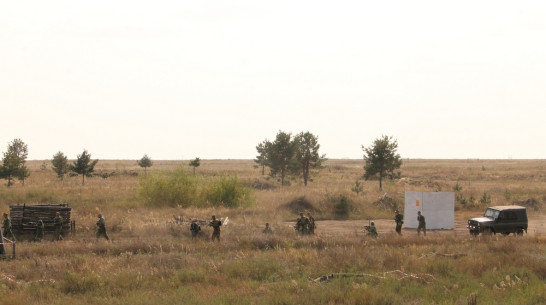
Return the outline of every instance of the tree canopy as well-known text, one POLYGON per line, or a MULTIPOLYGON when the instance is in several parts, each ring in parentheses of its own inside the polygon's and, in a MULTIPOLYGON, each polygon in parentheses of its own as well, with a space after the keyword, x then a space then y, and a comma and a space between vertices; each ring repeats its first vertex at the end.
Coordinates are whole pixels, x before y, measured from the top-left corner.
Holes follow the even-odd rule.
POLYGON ((267 139, 257 145, 256 149, 258 153, 255 160, 254 160, 257 165, 261 167, 262 171, 262 175, 265 175, 265 169, 268 165, 268 153, 270 149, 271 141, 270 143, 267 139))
POLYGON ((82 154, 78 155, 77 158, 70 167, 70 170, 78 174, 82 175, 82 185, 86 184, 85 183, 85 176, 90 176, 90 175, 94 170, 95 165, 98 163, 98 160, 91 161, 91 155, 86 151, 88 150, 84 150, 82 154))
POLYGON ((60 151, 53 156, 52 162, 51 160, 53 171, 58 175, 56 176, 62 180, 60 181, 64 181, 64 176, 69 170, 69 168, 68 159, 66 155, 60 151))
POLYGON ((189 165, 193 167, 193 173, 195 176, 195 172, 196 168, 200 166, 200 158, 196 157, 195 159, 189 162, 189 165))
POLYGON ((323 162, 326 160, 325 155, 320 155, 319 152, 320 145, 318 143, 318 137, 314 135, 309 132, 302 132, 294 138, 296 151, 295 156, 297 163, 296 171, 298 171, 302 176, 304 181, 304 185, 307 186, 308 181, 310 178, 310 171, 315 168, 320 168, 323 162))
POLYGON ((152 160, 145 154, 141 159, 137 161, 137 163, 140 167, 144 168, 146 175, 146 170, 147 168, 152 166, 153 164, 152 160))
POLYGON ((295 146, 292 137, 291 133, 287 133, 282 131, 279 131, 274 142, 269 145, 269 150, 267 154, 268 158, 267 164, 270 168, 270 175, 274 177, 277 176, 281 179, 281 185, 284 185, 286 176, 289 174, 292 168, 294 159, 295 151, 295 146))
POLYGON ((265 167, 269 167, 271 177, 278 177, 284 186, 287 176, 292 175, 301 176, 304 181, 304 185, 307 186, 312 169, 319 168, 324 160, 326 160, 324 155, 319 155, 319 150, 318 137, 308 132, 302 132, 294 137, 289 133, 279 131, 276 136, 275 140, 271 142, 267 139, 257 145, 256 147, 258 155, 254 161, 262 167, 262 174, 265 174, 265 167))
POLYGON ((8 144, 7 151, 3 153, 2 165, 0 168, 0 178, 7 179, 7 187, 13 185, 13 179, 16 178, 23 181, 24 185, 24 179, 30 175, 30 171, 26 168, 25 164, 28 153, 28 146, 20 139, 15 139, 8 144))
POLYGON ((382 189, 382 179, 387 176, 392 179, 395 175, 394 171, 400 167, 402 163, 401 157, 397 152, 398 142, 391 137, 383 135, 381 138, 376 139, 370 147, 361 146, 364 152, 364 159, 365 163, 364 170, 365 170, 364 177, 367 181, 370 177, 378 176, 379 180, 379 188, 382 189))

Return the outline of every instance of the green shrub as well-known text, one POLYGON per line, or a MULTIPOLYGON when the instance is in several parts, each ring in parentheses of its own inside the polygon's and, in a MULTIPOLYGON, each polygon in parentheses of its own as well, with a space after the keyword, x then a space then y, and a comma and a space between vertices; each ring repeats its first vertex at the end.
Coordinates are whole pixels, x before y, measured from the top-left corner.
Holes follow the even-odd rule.
POLYGON ((456 197, 456 201, 462 205, 464 206, 465 205, 468 203, 467 199, 461 194, 457 194, 456 197))
POLYGON ((175 171, 151 174, 139 178, 140 187, 138 193, 144 204, 148 206, 163 207, 175 207, 179 206, 183 207, 212 205, 216 206, 235 207, 250 205, 251 201, 250 196, 250 188, 246 187, 237 177, 231 177, 209 178, 207 180, 192 175, 182 168, 175 171), (204 185, 199 188, 199 184, 204 185))
POLYGON ((348 218, 351 207, 351 204, 348 198, 343 195, 341 195, 338 200, 334 203, 334 213, 337 217, 344 218, 348 218))
POLYGON ((219 180, 212 182, 205 191, 204 196, 209 203, 215 206, 236 207, 245 206, 250 204, 250 197, 249 199, 250 192, 249 188, 245 187, 241 181, 236 177, 220 177, 219 180))
POLYGON ((183 169, 179 169, 172 172, 162 173, 157 173, 153 175, 147 175, 140 177, 139 181, 140 185, 139 192, 140 197, 146 205, 150 206, 163 207, 167 206, 174 207, 178 206, 187 207, 191 205, 197 199, 197 186, 196 179, 187 173, 187 171, 183 169))
POLYGON ((480 199, 480 203, 484 204, 488 204, 491 203, 491 198, 489 194, 485 191, 484 192, 481 198, 480 199))
POLYGON ((364 189, 362 183, 361 184, 359 180, 356 180, 355 183, 355 185, 350 189, 358 195, 364 192, 364 189))
POLYGON ((455 192, 462 191, 462 186, 460 186, 459 182, 457 182, 453 189, 455 192))

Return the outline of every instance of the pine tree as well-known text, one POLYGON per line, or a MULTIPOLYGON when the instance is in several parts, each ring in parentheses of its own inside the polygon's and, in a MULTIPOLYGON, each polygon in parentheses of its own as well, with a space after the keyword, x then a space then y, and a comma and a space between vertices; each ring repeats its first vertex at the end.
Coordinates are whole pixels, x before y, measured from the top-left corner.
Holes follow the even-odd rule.
POLYGON ((400 156, 397 152, 398 142, 391 137, 383 136, 374 141, 374 144, 367 148, 363 146, 365 165, 364 167, 365 171, 364 178, 367 180, 372 177, 378 175, 379 177, 379 188, 382 189, 382 181, 384 177, 389 176, 393 179, 395 177, 394 170, 400 168, 402 161, 400 156))
POLYGON ((82 185, 84 185, 85 181, 85 176, 90 176, 90 175, 94 170, 95 165, 98 163, 98 160, 91 161, 91 155, 86 151, 88 150, 84 150, 82 154, 77 156, 77 160, 70 166, 70 170, 78 174, 82 175, 82 185))
POLYGON ((63 153, 59 151, 54 155, 52 161, 51 161, 53 169, 53 170, 57 175, 57 177, 61 179, 62 182, 64 182, 64 176, 69 170, 68 158, 63 153))
POLYGON ((152 160, 145 154, 141 159, 137 161, 137 163, 140 167, 144 168, 145 172, 145 174, 147 173, 146 171, 147 167, 151 167, 153 164, 152 160))
POLYGON ((8 148, 3 157, 3 163, 0 169, 0 178, 8 180, 7 187, 13 185, 13 179, 16 178, 23 181, 24 185, 24 179, 30 175, 30 173, 26 167, 25 164, 28 153, 28 146, 20 139, 15 139, 10 143, 8 144, 8 148))

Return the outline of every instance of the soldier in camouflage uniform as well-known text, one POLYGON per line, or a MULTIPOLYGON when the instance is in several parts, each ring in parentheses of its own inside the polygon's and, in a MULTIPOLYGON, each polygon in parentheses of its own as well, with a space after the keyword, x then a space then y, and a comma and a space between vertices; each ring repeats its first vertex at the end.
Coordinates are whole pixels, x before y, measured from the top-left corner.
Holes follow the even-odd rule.
POLYGON ((63 240, 62 233, 63 218, 62 217, 60 214, 60 212, 56 212, 56 217, 54 218, 55 236, 56 240, 63 240))
POLYGON ((9 217, 7 213, 4 213, 3 216, 4 216, 3 225, 3 237, 8 238, 8 237, 12 239, 14 241, 16 241, 16 239, 12 231, 11 219, 9 217))
POLYGON ((314 232, 316 228, 315 220, 314 217, 312 217, 311 213, 308 213, 309 225, 309 234, 314 234, 314 232))
POLYGON ((417 219, 419 224, 417 230, 419 236, 421 231, 422 229, 425 237, 426 235, 426 225, 425 218, 421 213, 419 210, 417 213, 418 214, 417 219))
POLYGON ((302 235, 309 234, 309 219, 303 214, 305 213, 300 213, 300 218, 297 219, 296 226, 296 230, 302 235))
POLYGON ((394 220, 396 224, 396 228, 395 229, 398 234, 401 235, 401 230, 403 222, 403 215, 398 212, 400 211, 396 210, 395 212, 395 216, 394 220))
POLYGON ((273 232, 271 228, 269 223, 266 223, 265 225, 265 229, 264 227, 263 233, 268 234, 272 234, 273 232))
POLYGON ((190 230, 192 235, 192 238, 196 238, 198 235, 199 231, 201 231, 201 229, 199 225, 195 219, 193 219, 190 226, 190 230))
POLYGON ((42 241, 42 240, 44 236, 44 227, 45 227, 43 222, 41 219, 37 222, 36 227, 36 231, 34 239, 36 241, 42 241))
POLYGON ((220 228, 222 224, 222 223, 219 219, 218 221, 214 215, 212 217, 212 221, 208 225, 213 227, 212 240, 213 242, 216 238, 219 243, 220 241, 220 228))
POLYGON ((97 229, 96 233, 96 237, 98 238, 101 236, 103 236, 107 239, 105 240, 109 240, 109 236, 106 229, 105 219, 103 218, 102 214, 98 214, 98 220, 96 223, 97 229))
POLYGON ((378 233, 376 228, 374 222, 371 222, 370 226, 368 227, 367 228, 367 235, 372 237, 376 238, 378 237, 378 233))

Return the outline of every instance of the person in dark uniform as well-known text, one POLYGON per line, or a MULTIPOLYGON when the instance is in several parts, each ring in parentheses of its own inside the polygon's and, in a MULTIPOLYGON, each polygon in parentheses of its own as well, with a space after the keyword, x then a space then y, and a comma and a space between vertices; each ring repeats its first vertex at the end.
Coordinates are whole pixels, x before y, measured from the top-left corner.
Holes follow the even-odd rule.
POLYGON ((213 227, 212 240, 213 242, 216 238, 219 243, 220 241, 220 228, 222 224, 222 223, 219 219, 218 221, 214 215, 212 217, 212 221, 208 225, 213 227))
POLYGON ((395 229, 398 234, 401 235, 401 230, 403 222, 403 215, 398 212, 400 211, 396 210, 395 213, 395 217, 394 219, 396 224, 396 228, 395 229))
POLYGON ((103 236, 107 239, 105 240, 109 240, 109 236, 107 232, 106 227, 105 220, 102 214, 98 214, 98 220, 96 223, 97 229, 96 233, 96 237, 98 238, 101 236, 103 236))
POLYGON ((55 239, 58 240, 63 240, 62 233, 63 219, 59 212, 56 212, 56 215, 54 219, 55 235, 55 239))
POLYGON ((193 219, 190 225, 190 229, 192 236, 192 238, 196 238, 201 230, 200 226, 199 225, 195 219, 193 219))
POLYGON ((419 224, 417 230, 419 236, 421 231, 422 229, 425 237, 426 235, 426 226, 425 217, 422 215, 420 211, 418 211, 417 214, 418 214, 417 219, 419 224))

